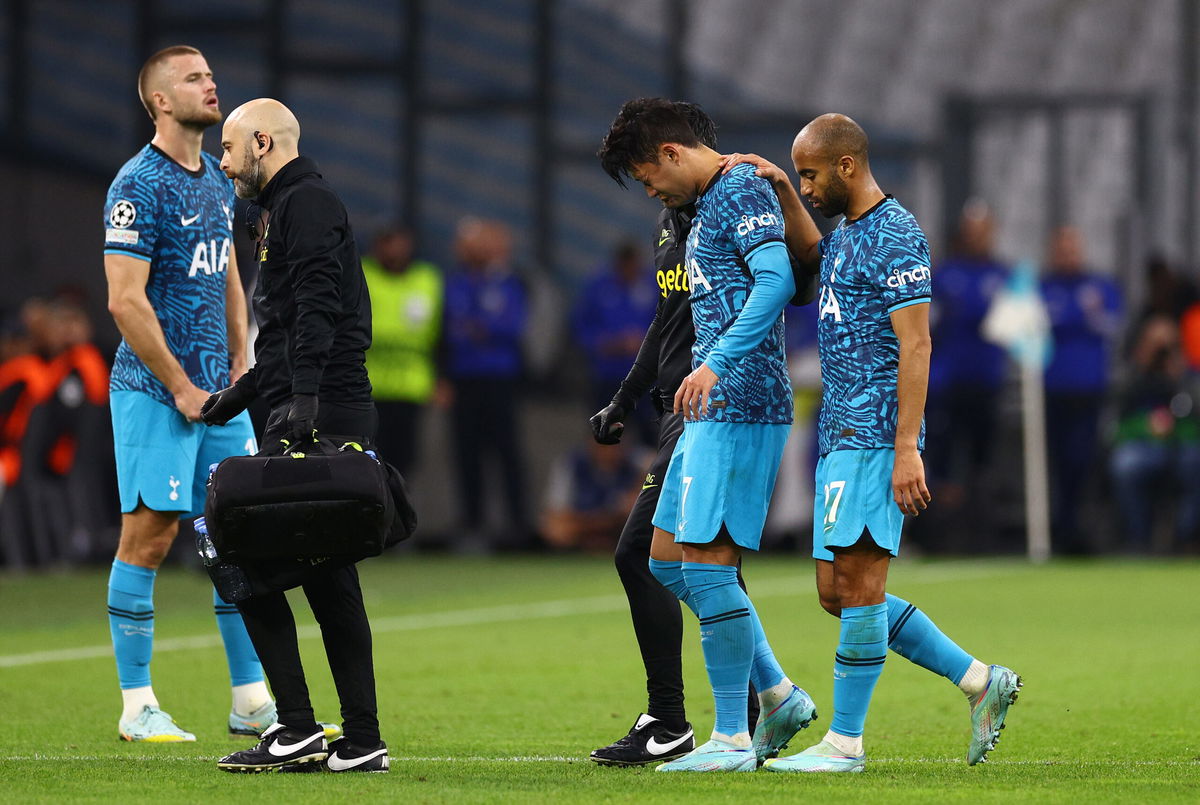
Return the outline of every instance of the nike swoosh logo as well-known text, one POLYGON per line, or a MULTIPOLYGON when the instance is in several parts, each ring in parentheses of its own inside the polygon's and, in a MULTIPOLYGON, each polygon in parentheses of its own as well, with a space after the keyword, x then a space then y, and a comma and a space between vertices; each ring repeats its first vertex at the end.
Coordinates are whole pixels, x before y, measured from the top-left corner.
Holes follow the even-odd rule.
POLYGON ((662 755, 676 748, 693 736, 689 731, 688 733, 673 741, 664 744, 660 743, 653 737, 648 740, 646 746, 648 753, 655 755, 662 755))
POLYGON ((672 235, 669 231, 664 229, 661 234, 658 242, 658 246, 662 246, 667 240, 671 239, 672 235))
POLYGON ((294 753, 300 748, 312 742, 313 737, 305 740, 291 744, 284 744, 281 740, 277 740, 268 745, 268 750, 271 755, 278 757, 286 756, 294 753))
POLYGON ((342 771, 354 768, 382 755, 386 754, 387 749, 381 749, 367 755, 349 760, 343 760, 336 752, 328 757, 327 762, 328 767, 334 771, 342 771))
POLYGON ((645 484, 642 486, 642 490, 653 488, 658 486, 658 484, 654 483, 648 483, 650 484, 645 484))
POLYGON ((185 217, 181 217, 181 225, 186 227, 197 221, 200 215, 198 214, 190 218, 185 217))

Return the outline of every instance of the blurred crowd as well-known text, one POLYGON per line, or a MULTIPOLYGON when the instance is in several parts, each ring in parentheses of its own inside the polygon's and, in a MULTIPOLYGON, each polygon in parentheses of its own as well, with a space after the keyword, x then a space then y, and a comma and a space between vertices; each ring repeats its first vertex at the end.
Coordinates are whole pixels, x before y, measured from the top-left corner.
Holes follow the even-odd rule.
POLYGON ((108 401, 109 360, 92 341, 92 327, 80 294, 66 290, 50 299, 33 298, 3 316, 0 328, 0 561, 9 568, 88 561, 106 556, 115 547, 116 491, 108 401))
MULTIPOLYGON (((647 252, 636 242, 623 242, 573 290, 573 299, 557 311, 566 337, 553 367, 555 406, 579 410, 577 427, 554 439, 558 456, 531 455, 520 425, 525 406, 548 399, 547 384, 531 384, 526 352, 538 278, 514 264, 512 232, 498 221, 469 218, 460 222, 448 271, 419 257, 415 234, 401 225, 377 233, 366 252, 364 268, 373 302, 374 342, 367 359, 380 416, 379 450, 407 475, 419 477, 429 457, 419 451, 431 407, 440 408, 447 422, 455 522, 439 546, 466 552, 541 549, 611 551, 642 479, 655 431, 653 406, 645 399, 631 418, 621 445, 600 447, 591 441, 585 418, 608 402, 634 359, 659 298, 647 252), (531 460, 550 464, 546 489, 531 489, 531 460)), ((1140 307, 1133 308, 1120 286, 1090 265, 1078 231, 1064 226, 1053 234, 1038 283, 1052 341, 1043 375, 1053 550, 1057 554, 1131 553, 1140 555, 1196 552, 1200 546, 1200 307, 1194 284, 1161 257, 1150 258, 1138 278, 1140 307)), ((48 299, 30 299, 0 321, 0 564, 12 568, 107 559, 115 545, 118 518, 107 397, 109 356, 96 347, 81 296, 69 290, 48 299)), ((972 202, 947 257, 934 267, 933 352, 927 413, 927 472, 935 506, 910 524, 918 551, 960 553, 1020 553, 1025 535, 1016 371, 1009 354, 984 336, 983 322, 1013 278, 1011 268, 995 255, 992 218, 984 205, 972 202)), ((815 349, 815 310, 811 306, 787 309, 789 362, 797 413, 764 545, 806 550, 809 538, 815 441, 813 431, 820 386, 815 349)))

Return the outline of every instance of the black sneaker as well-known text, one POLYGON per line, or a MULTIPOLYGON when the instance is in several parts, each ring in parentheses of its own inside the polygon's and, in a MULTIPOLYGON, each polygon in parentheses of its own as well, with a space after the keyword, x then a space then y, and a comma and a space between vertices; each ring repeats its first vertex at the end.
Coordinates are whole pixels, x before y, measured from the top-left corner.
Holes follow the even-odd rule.
POLYGON ((590 759, 601 765, 620 766, 637 766, 670 760, 686 754, 695 748, 694 734, 689 724, 683 732, 671 732, 659 719, 642 713, 625 737, 610 745, 591 752, 590 759))
POLYGON ((329 744, 329 751, 326 766, 330 772, 347 772, 351 771, 385 773, 389 770, 389 758, 386 744, 382 742, 373 747, 365 748, 352 743, 344 737, 336 740, 329 744))
POLYGON ((230 772, 297 771, 316 771, 322 768, 321 763, 329 755, 324 731, 320 728, 313 734, 291 729, 277 723, 267 728, 262 734, 260 741, 254 748, 233 753, 218 761, 218 768, 230 772))

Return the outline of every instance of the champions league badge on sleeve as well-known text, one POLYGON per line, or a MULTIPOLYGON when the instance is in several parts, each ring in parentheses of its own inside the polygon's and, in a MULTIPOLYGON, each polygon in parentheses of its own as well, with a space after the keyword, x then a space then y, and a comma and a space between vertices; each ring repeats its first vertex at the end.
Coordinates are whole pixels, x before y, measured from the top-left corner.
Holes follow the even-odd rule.
POLYGON ((114 204, 109 215, 110 228, 106 228, 106 243, 128 245, 137 245, 139 238, 139 233, 135 230, 128 229, 135 222, 137 215, 136 208, 132 202, 122 199, 114 204))

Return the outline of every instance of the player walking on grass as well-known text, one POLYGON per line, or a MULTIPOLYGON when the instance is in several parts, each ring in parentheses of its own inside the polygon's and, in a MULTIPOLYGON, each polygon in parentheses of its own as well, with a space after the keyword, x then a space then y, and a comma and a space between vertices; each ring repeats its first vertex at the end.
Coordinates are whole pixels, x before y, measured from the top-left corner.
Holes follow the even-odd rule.
MULTIPOLYGON (((151 684, 150 667, 154 634, 153 590, 157 570, 177 535, 179 517, 202 511, 208 466, 231 455, 255 453, 256 445, 249 418, 244 414, 222 428, 208 429, 198 422, 201 406, 210 394, 245 372, 246 306, 232 246, 233 192, 214 158, 201 151, 203 131, 221 120, 213 75, 200 51, 178 45, 156 53, 144 65, 138 77, 139 94, 156 127, 152 141, 123 166, 107 192, 104 259, 111 311, 123 338, 115 357, 110 384, 116 461, 122 516, 120 539, 108 586, 109 621, 124 705, 119 722, 119 737, 131 741, 171 742, 196 740, 160 708, 151 684)), ((275 706, 267 690, 261 666, 236 608, 219 598, 214 589, 213 602, 228 661, 234 693, 228 729, 236 734, 257 734, 275 721, 275 706)))
MULTIPOLYGON (((648 703, 646 711, 638 716, 628 734, 610 745, 592 751, 590 759, 603 765, 636 766, 673 759, 695 749, 694 736, 685 714, 681 653, 683 626, 678 600, 650 571, 650 551, 655 529, 652 520, 669 461, 684 426, 682 414, 670 412, 675 391, 691 369, 691 351, 695 340, 683 251, 695 212, 694 204, 673 205, 664 201, 653 239, 659 298, 657 309, 634 363, 610 404, 590 419, 594 437, 599 444, 615 444, 620 440, 626 417, 648 391, 655 396, 654 405, 660 413, 658 450, 618 541, 614 559, 627 596, 636 637, 646 672, 648 703)), ((699 141, 709 148, 716 148, 715 125, 709 116, 695 104, 675 103, 699 141)), ((750 691, 748 720, 753 723, 758 717, 757 695, 750 691)), ((659 539, 661 545, 672 546, 672 534, 663 534, 659 539)))
POLYGON ((716 721, 711 740, 684 756, 660 766, 659 771, 753 771, 765 757, 771 757, 817 715, 810 698, 787 678, 775 658, 750 599, 738 584, 737 568, 743 548, 757 549, 778 466, 792 418, 791 389, 784 358, 782 310, 796 292, 784 238, 782 211, 771 187, 748 166, 721 175, 722 156, 701 142, 674 103, 660 99, 641 99, 625 103, 606 136, 599 155, 607 172, 620 182, 625 175, 644 184, 649 194, 670 208, 696 204, 685 252, 695 333, 692 372, 684 378, 671 402, 686 424, 668 466, 655 516, 650 568, 656 578, 699 616, 702 647, 715 701, 716 721), (751 740, 744 696, 751 681, 759 692, 763 715, 751 740))
MULTIPOLYGON (((904 514, 916 515, 930 503, 922 462, 923 416, 931 348, 928 319, 931 292, 928 243, 912 215, 879 189, 869 169, 866 132, 844 115, 823 115, 799 132, 791 149, 802 195, 826 217, 846 215, 840 225, 806 252, 794 252, 804 263, 820 265, 818 342, 824 389, 818 425, 820 456, 816 472, 813 552, 822 607, 842 620, 834 667, 834 719, 823 741, 794 756, 767 761, 769 771, 863 771, 865 760, 862 738, 869 701, 889 649, 955 682, 969 698, 972 727, 967 763, 979 763, 994 746, 1022 681, 1014 672, 1001 666, 986 666, 958 647, 913 605, 884 591, 890 558, 898 553, 904 514)), ((770 166, 760 168, 780 188, 782 172, 770 166)), ((781 193, 785 206, 800 204, 793 189, 781 193)))

